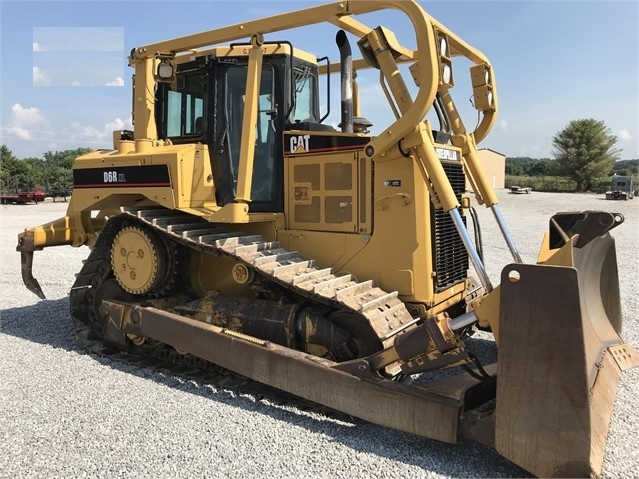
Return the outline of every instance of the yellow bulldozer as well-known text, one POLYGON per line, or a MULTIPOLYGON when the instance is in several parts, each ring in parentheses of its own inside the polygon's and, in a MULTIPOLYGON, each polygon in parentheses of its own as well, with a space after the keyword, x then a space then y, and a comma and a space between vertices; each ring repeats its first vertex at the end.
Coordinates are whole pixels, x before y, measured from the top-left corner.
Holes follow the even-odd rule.
POLYGON ((608 231, 624 222, 620 214, 592 211, 558 213, 551 218, 536 264, 523 264, 478 157, 477 144, 488 135, 499 112, 495 73, 487 57, 426 13, 416 1, 341 1, 133 48, 128 59, 133 69, 133 131, 114 131, 112 150, 100 150, 78 157, 73 167, 73 191, 66 216, 18 234, 23 279, 28 289, 45 298, 32 272, 33 252, 53 245, 90 246, 90 252, 70 292, 70 313, 79 341, 98 354, 232 372, 242 378, 381 425, 449 443, 465 436, 490 445, 500 454, 538 477, 600 475, 619 374, 639 362, 638 353, 621 339, 621 311, 614 241, 608 231), (478 238, 469 230, 471 199, 466 192, 467 180, 478 204, 490 208, 514 261, 503 269, 497 287, 488 276, 478 238), (395 116, 380 134, 370 135, 371 124, 362 114, 356 74, 367 69, 379 71, 378 101, 387 100, 395 116), (453 65, 459 58, 468 68, 477 128, 469 132, 453 99, 453 65), (307 53, 287 41, 287 30, 321 23, 335 27, 335 46, 318 40, 324 52, 307 53), (367 14, 384 10, 400 11, 414 28, 415 47, 403 46, 388 28, 363 24, 367 14), (483 364, 466 348, 466 339, 478 329, 492 331, 499 352, 496 364, 483 364), (340 124, 328 125, 319 103, 330 103, 327 78, 340 74, 340 124))

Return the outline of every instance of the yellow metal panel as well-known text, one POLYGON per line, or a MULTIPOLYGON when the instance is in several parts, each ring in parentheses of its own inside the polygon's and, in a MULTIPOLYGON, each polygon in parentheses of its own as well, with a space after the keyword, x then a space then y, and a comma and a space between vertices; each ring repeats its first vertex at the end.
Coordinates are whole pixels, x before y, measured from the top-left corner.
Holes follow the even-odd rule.
POLYGON ((157 133, 154 112, 154 104, 155 100, 154 96, 155 88, 154 74, 155 60, 152 58, 135 60, 135 71, 134 90, 133 107, 134 129, 134 138, 137 142, 157 138, 157 133))
POLYGON ((399 295, 406 296, 411 296, 414 294, 413 275, 413 270, 383 270, 381 273, 380 283, 381 288, 387 291, 398 291, 399 295))
POLYGON ((170 208, 204 208, 219 209, 215 202, 215 191, 212 180, 210 160, 207 145, 189 144, 187 145, 165 145, 156 147, 147 152, 132 151, 125 153, 97 151, 78 157, 74 166, 74 170, 111 167, 115 168, 148 165, 168 165, 171 187, 124 187, 112 188, 107 185, 103 188, 75 189, 68 211, 77 211, 116 208, 122 205, 123 197, 137 197, 144 198, 170 208))
MULTIPOLYGON (((175 60, 176 64, 187 63, 195 60, 195 58, 202 56, 213 55, 218 58, 223 57, 244 57, 249 55, 252 46, 244 44, 245 45, 224 46, 220 46, 212 48, 198 49, 194 49, 186 53, 176 56, 175 60)), ((291 47, 287 44, 269 44, 265 44, 260 47, 263 55, 291 55, 291 47)), ((296 58, 300 59, 313 64, 316 63, 316 56, 298 48, 294 48, 292 54, 296 58)))
MULTIPOLYGON (((415 275, 415 271, 431 271, 432 255, 429 225, 430 207, 425 186, 419 182, 415 187, 415 176, 420 174, 414 162, 407 158, 400 157, 395 160, 378 164, 375 173, 375 198, 386 204, 385 209, 380 208, 380 201, 375 201, 374 210, 368 205, 368 216, 376 215, 373 234, 351 234, 296 230, 279 232, 278 237, 285 248, 299 251, 302 256, 315 259, 323 265, 335 267, 336 272, 352 274, 360 280, 370 279, 387 290, 399 290, 406 300, 421 301, 431 305, 434 300, 432 276, 426 275, 415 275), (415 218, 424 219, 415 224, 415 218)), ((442 292, 437 299, 443 301, 452 293, 442 292)), ((294 176, 289 168, 289 177, 294 176)))
POLYGON ((198 145, 194 150, 180 156, 177 164, 179 172, 179 188, 176 194, 176 203, 181 207, 188 207, 192 208, 203 207, 216 207, 215 190, 213 182, 208 146, 204 145, 198 145))
POLYGON ((286 194, 288 228, 323 231, 358 232, 358 179, 359 172, 356 153, 351 152, 318 154, 303 153, 287 158, 288 172, 288 190, 286 194))

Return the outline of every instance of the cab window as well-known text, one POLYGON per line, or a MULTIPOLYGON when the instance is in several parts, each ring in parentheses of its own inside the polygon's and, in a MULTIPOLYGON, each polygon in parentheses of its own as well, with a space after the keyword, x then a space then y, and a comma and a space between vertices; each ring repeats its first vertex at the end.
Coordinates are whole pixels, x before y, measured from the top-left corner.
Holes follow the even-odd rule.
POLYGON ((294 67, 293 75, 295 91, 295 101, 293 110, 290 116, 291 123, 306 121, 317 121, 316 102, 317 78, 313 74, 309 66, 299 65, 294 67))
POLYGON ((205 76, 199 72, 186 72, 178 75, 175 84, 165 85, 162 129, 163 137, 169 138, 192 137, 198 137, 204 135, 205 99, 205 76))

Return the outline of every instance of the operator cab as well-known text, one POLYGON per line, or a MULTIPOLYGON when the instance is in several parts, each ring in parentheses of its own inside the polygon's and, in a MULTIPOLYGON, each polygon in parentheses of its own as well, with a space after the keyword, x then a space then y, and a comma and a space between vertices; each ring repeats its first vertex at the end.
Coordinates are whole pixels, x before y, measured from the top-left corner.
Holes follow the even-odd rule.
MULTIPOLYGON (((217 204, 221 206, 235 201, 240 162, 240 153, 250 45, 236 44, 225 47, 219 47, 176 58, 177 71, 174 83, 157 83, 155 107, 158 138, 168 140, 175 144, 203 143, 208 145, 215 185, 217 204)), ((266 43, 262 46, 263 58, 259 91, 250 208, 252 212, 283 212, 283 131, 288 129, 333 130, 330 126, 321 125, 319 116, 318 67, 314 56, 292 47, 288 42, 266 43)))

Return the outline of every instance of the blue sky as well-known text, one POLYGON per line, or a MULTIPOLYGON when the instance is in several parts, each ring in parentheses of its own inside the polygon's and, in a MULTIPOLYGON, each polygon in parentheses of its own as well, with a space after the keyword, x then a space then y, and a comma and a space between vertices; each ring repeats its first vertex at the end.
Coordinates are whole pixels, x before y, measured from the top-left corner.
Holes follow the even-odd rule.
MULTIPOLYGON (((0 1, 1 52, 0 75, 0 142, 7 145, 17 157, 41 157, 43 152, 81 147, 109 148, 112 129, 131 128, 131 70, 125 58, 133 47, 322 3, 309 0, 285 1, 262 1, 248 0, 192 2, 150 1, 0 1)), ((633 1, 466 1, 449 0, 420 2, 426 11, 487 55, 493 65, 499 96, 499 116, 493 132, 479 145, 513 156, 552 157, 552 137, 572 120, 591 117, 603 121, 617 137, 622 159, 639 158, 639 2, 633 1)), ((337 60, 333 26, 296 29, 286 36, 271 34, 266 40, 289 39, 295 47, 337 60)), ((373 122, 373 134, 383 130, 393 119, 382 94, 373 93, 378 74, 372 72, 360 75, 363 115, 373 122)), ((386 13, 361 18, 371 28, 381 24, 395 31, 399 40, 411 48, 413 40, 402 16, 386 13)), ((457 102, 468 115, 464 122, 472 129, 477 117, 468 106, 469 91, 462 91, 468 74, 465 67, 455 71, 457 102)), ((332 113, 328 121, 339 122, 339 77, 332 79, 332 113)))

